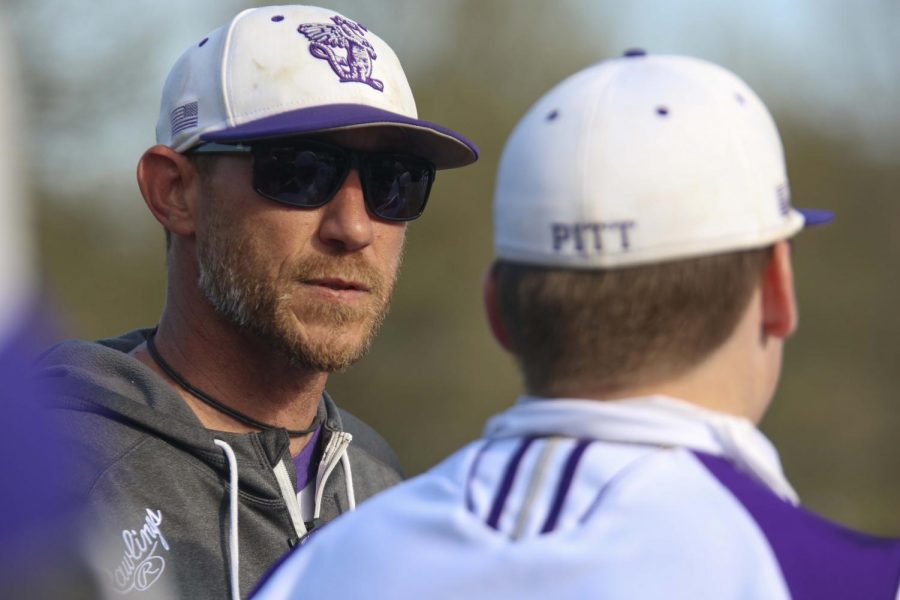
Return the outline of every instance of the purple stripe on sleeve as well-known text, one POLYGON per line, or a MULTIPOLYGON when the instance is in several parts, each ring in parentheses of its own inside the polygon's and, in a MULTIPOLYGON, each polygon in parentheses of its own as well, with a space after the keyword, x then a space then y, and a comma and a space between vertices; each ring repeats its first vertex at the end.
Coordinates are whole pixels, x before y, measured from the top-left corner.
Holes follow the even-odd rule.
POLYGON ((507 498, 513 485, 520 464, 527 450, 537 437, 533 437, 524 438, 513 456, 507 466, 499 489, 495 497, 487 523, 488 526, 496 530, 498 529, 499 521, 507 498))
POLYGON ((594 440, 581 440, 576 445, 571 452, 566 462, 549 512, 541 531, 542 534, 551 532, 555 529, 567 495, 570 488, 578 465, 587 448, 594 440))
POLYGON ((747 510, 765 535, 777 559, 793 600, 839 599, 895 600, 900 582, 900 540, 875 537, 844 528, 802 508, 793 506, 783 501, 769 490, 741 472, 727 460, 694 451, 695 456, 747 510))

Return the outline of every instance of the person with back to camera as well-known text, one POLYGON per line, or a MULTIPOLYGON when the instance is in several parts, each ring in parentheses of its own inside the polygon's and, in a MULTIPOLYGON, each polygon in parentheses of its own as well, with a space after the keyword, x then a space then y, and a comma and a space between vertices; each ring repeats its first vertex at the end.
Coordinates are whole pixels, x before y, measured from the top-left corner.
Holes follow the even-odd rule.
POLYGON ((483 436, 425 474, 384 493, 362 509, 329 525, 292 553, 261 587, 259 600, 325 596, 332 580, 346 582, 328 597, 421 598, 821 599, 896 600, 900 581, 900 540, 876 538, 838 526, 802 508, 771 443, 757 428, 776 390, 784 342, 798 327, 789 239, 806 226, 830 220, 830 213, 792 208, 780 138, 767 109, 747 85, 727 70, 699 59, 631 52, 574 74, 539 100, 511 134, 500 165, 495 198, 496 259, 485 281, 485 305, 495 338, 519 361, 527 391, 513 407, 489 419, 483 436))
POLYGON ((386 312, 401 260, 407 222, 422 215, 437 169, 459 167, 477 160, 477 147, 456 132, 418 118, 414 99, 400 64, 390 47, 364 26, 331 10, 304 6, 275 6, 245 10, 224 26, 193 43, 172 68, 164 87, 156 144, 140 160, 136 177, 147 206, 166 231, 168 279, 165 306, 157 328, 140 330, 97 343, 66 342, 50 350, 41 361, 42 374, 59 382, 53 404, 71 439, 72 496, 92 509, 97 569, 105 573, 112 591, 150 597, 209 598, 246 597, 269 567, 309 532, 402 478, 393 450, 371 428, 337 407, 324 390, 328 375, 362 358, 386 312))

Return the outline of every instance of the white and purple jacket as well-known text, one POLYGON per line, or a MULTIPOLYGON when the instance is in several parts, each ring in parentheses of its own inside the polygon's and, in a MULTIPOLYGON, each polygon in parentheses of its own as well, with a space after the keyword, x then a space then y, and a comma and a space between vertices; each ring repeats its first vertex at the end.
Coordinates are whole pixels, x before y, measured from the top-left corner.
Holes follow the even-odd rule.
POLYGON ((474 598, 781 599, 900 600, 900 540, 881 539, 847 530, 799 507, 795 492, 784 477, 775 448, 750 422, 661 396, 609 402, 526 398, 488 422, 483 439, 467 446, 431 471, 381 494, 354 513, 337 520, 287 557, 261 588, 257 598, 474 598))

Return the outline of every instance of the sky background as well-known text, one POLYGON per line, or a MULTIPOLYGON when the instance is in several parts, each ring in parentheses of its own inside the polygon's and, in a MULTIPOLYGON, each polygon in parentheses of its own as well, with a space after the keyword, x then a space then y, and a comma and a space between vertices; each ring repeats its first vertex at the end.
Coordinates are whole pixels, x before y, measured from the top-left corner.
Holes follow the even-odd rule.
MULTIPOLYGON (((652 52, 690 54, 724 64, 745 78, 776 112, 860 145, 856 150, 876 158, 900 151, 900 3, 887 0, 861 0, 852 4, 835 0, 763 0, 730 2, 706 0, 640 0, 625 2, 602 0, 562 0, 549 9, 537 0, 484 0, 482 10, 508 13, 507 23, 520 23, 536 12, 543 18, 530 23, 552 56, 566 53, 567 46, 589 63, 637 46, 652 52)), ((113 2, 74 3, 70 0, 7 0, 25 68, 38 85, 29 88, 30 153, 34 177, 60 200, 93 195, 98 201, 134 196, 133 169, 141 153, 152 143, 162 81, 171 65, 187 45, 249 4, 227 0, 133 0, 113 2), (89 193, 104 187, 104 194, 89 193)), ((517 50, 535 42, 534 31, 522 30, 508 38, 516 48, 496 48, 489 39, 459 39, 466 27, 441 27, 467 5, 463 0, 374 2, 343 0, 323 4, 352 15, 391 42, 413 80, 428 69, 437 55, 453 54, 456 44, 484 44, 483 52, 502 51, 510 56, 508 75, 523 82, 544 81, 545 76, 517 50)), ((504 95, 504 82, 496 81, 496 94, 504 95)), ((458 68, 478 70, 478 65, 462 65, 458 68)), ((507 86, 518 94, 521 86, 507 86)))

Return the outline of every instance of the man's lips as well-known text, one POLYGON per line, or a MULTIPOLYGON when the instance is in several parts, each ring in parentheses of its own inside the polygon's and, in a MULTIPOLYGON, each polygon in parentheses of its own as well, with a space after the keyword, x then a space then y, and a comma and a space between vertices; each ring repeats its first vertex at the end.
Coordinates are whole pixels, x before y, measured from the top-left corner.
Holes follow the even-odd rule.
POLYGON ((328 289, 337 292, 370 292, 370 287, 361 282, 338 278, 317 278, 315 279, 307 279, 303 281, 304 284, 328 289))

